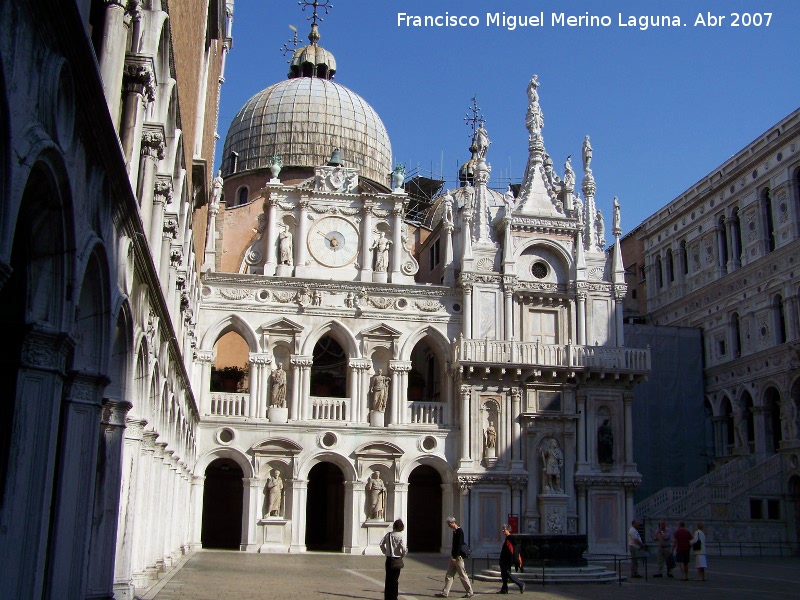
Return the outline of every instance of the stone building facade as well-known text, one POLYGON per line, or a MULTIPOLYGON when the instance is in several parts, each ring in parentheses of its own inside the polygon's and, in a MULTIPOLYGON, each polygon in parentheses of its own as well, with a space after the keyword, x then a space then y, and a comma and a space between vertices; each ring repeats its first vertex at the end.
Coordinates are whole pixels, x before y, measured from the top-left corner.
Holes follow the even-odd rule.
POLYGON ((231 2, 196 0, 151 1, 85 0, 58 3, 25 0, 0 7, 0 302, 5 340, 0 417, 0 597, 14 598, 130 598, 193 546, 193 506, 202 500, 202 479, 195 476, 199 417, 192 380, 195 331, 200 294, 195 226, 204 234, 218 96, 225 54, 230 46, 231 2))
POLYGON ((649 218, 623 240, 623 251, 629 270, 629 289, 639 289, 638 299, 628 298, 631 319, 644 318, 652 325, 700 328, 703 340, 703 384, 708 443, 716 468, 686 499, 683 488, 668 488, 641 506, 650 515, 658 503, 667 514, 718 522, 713 538, 720 541, 800 541, 800 519, 796 507, 800 495, 799 448, 797 412, 800 401, 800 276, 797 265, 800 248, 800 111, 795 111, 649 218), (646 301, 646 314, 639 308, 646 301), (712 500, 711 487, 717 488, 712 500))
POLYGON ((633 514, 633 493, 640 480, 633 457, 631 429, 632 388, 649 370, 649 351, 625 347, 622 327, 623 269, 619 247, 619 204, 609 226, 615 244, 606 251, 604 217, 595 209, 591 143, 585 139, 580 184, 568 159, 560 178, 544 148, 537 77, 528 83, 529 160, 520 194, 490 189, 489 136, 483 125, 475 127, 470 160, 461 169, 461 186, 436 197, 419 225, 405 220, 409 199, 404 189, 402 168, 391 164, 391 144, 382 122, 364 99, 331 79, 337 70, 333 54, 319 46, 319 29, 313 24, 309 45, 295 50, 288 79, 264 89, 247 102, 230 126, 223 155, 224 194, 212 221, 213 253, 207 247, 198 328, 199 387, 198 474, 206 474, 202 543, 277 553, 324 549, 352 553, 379 553, 377 543, 395 518, 405 519, 411 551, 447 551, 449 540, 443 517, 457 515, 477 553, 495 551, 498 524, 516 514, 523 532, 586 534, 591 551, 625 551, 625 525, 633 514), (240 371, 239 389, 219 385, 223 373, 240 371), (222 514, 232 516, 224 528, 210 529, 222 514))

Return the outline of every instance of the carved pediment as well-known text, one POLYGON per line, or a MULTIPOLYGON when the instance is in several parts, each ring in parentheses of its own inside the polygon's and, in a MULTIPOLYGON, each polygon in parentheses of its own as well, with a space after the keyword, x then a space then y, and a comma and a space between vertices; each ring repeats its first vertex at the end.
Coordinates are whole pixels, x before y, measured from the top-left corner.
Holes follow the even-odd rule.
POLYGON ((399 472, 399 461, 404 453, 400 447, 394 444, 387 442, 369 442, 357 448, 354 452, 356 470, 360 480, 369 475, 368 471, 374 469, 379 466, 391 471, 395 480, 398 480, 399 472))
POLYGON ((396 338, 401 336, 401 332, 384 324, 381 324, 361 331, 361 336, 364 338, 396 338))
POLYGON ((281 318, 273 321, 262 324, 259 328, 263 331, 272 334, 292 334, 303 332, 303 327, 296 323, 286 318, 281 318))
POLYGON ((275 456, 290 457, 299 454, 304 449, 298 444, 291 440, 283 438, 273 438, 259 443, 251 448, 252 453, 257 456, 275 456))
POLYGON ((355 456, 363 458, 369 457, 394 458, 402 456, 405 452, 398 446, 388 442, 369 442, 361 446, 354 451, 355 456))

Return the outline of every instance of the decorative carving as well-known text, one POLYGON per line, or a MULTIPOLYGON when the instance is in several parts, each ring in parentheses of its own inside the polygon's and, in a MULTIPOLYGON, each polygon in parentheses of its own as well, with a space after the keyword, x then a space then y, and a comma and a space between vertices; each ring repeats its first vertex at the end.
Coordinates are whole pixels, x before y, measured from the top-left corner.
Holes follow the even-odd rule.
POLYGON ((445 308, 440 302, 436 301, 426 300, 428 301, 414 301, 414 304, 417 309, 426 312, 436 312, 445 308))
POLYGON ((229 300, 240 301, 240 300, 249 299, 253 297, 253 290, 242 289, 218 288, 217 293, 221 296, 229 300))
POLYGON ((127 62, 124 67, 123 74, 123 88, 126 93, 139 93, 147 103, 155 101, 155 79, 152 68, 151 63, 131 62, 127 62))
POLYGON ((315 190, 320 191, 346 193, 356 193, 358 186, 358 170, 353 168, 347 168, 339 166, 324 166, 315 168, 315 190))
POLYGON ((561 485, 561 470, 564 461, 562 452, 556 439, 551 437, 549 438, 541 452, 543 468, 543 480, 542 489, 547 493, 560 493, 563 491, 561 485))
POLYGON ((279 291, 273 291, 272 295, 275 301, 281 303, 288 303, 293 301, 297 297, 297 292, 279 291))
POLYGON ((141 155, 160 160, 164 159, 165 153, 165 146, 163 133, 160 131, 150 129, 144 131, 142 134, 141 145, 141 155))
POLYGON ((476 266, 479 270, 486 271, 491 271, 494 265, 494 261, 491 258, 485 257, 477 260, 476 266))
POLYGON ((273 370, 271 374, 272 385, 271 387, 270 406, 284 408, 286 404, 286 374, 281 363, 278 363, 276 369, 273 370))
POLYGON ((385 412, 388 395, 388 391, 390 384, 390 378, 383 375, 382 369, 378 369, 377 373, 373 376, 370 387, 370 391, 373 396, 373 403, 372 407, 375 412, 385 412))

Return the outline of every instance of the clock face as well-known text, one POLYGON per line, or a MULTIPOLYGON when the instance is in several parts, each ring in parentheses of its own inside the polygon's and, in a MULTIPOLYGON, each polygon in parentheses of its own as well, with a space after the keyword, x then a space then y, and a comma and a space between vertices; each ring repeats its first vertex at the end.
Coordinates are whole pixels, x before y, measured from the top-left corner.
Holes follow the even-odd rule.
POLYGON ((311 254, 317 262, 330 267, 339 267, 349 264, 354 261, 358 254, 359 233, 356 227, 349 221, 340 217, 331 216, 319 220, 312 226, 308 235, 308 247, 311 254))

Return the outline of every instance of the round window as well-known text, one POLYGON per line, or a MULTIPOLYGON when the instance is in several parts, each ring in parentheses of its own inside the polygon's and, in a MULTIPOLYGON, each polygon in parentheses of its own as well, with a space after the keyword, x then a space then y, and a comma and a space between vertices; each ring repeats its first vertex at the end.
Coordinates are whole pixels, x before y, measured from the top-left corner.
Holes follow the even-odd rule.
POLYGON ((547 276, 549 269, 546 263, 541 261, 537 261, 532 265, 531 269, 532 275, 538 279, 543 279, 547 276))
POLYGON ((437 445, 436 439, 432 436, 427 436, 421 440, 421 448, 425 451, 430 452, 436 449, 437 445))
POLYGON ((235 438, 235 434, 233 430, 229 428, 223 428, 218 431, 217 436, 217 441, 221 444, 227 445, 231 443, 235 438))
POLYGON ((320 442, 321 446, 327 448, 331 448, 335 446, 338 442, 338 438, 335 433, 331 432, 327 432, 321 435, 320 442))

